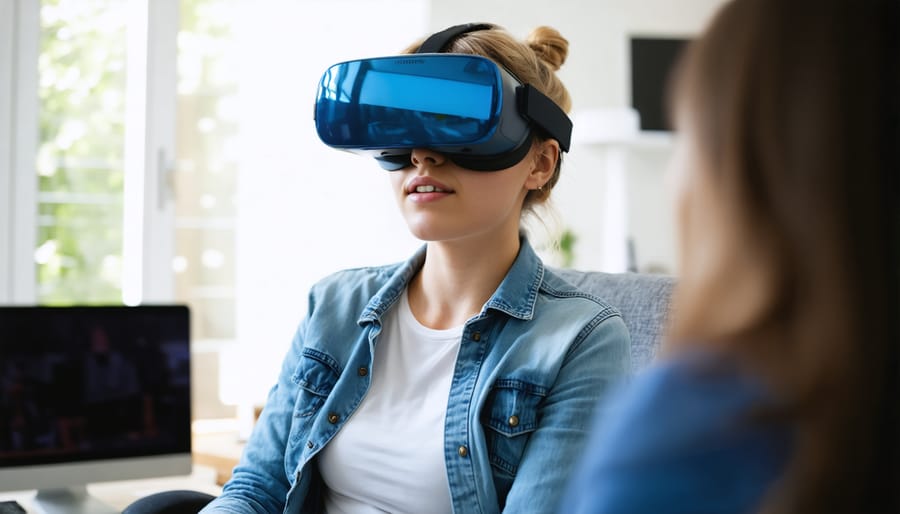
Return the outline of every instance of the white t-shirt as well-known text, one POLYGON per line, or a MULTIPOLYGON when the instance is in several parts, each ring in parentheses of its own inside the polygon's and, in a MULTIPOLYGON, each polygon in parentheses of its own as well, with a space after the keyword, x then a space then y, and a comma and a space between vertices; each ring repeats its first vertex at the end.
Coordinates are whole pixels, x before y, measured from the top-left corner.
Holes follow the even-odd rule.
POLYGON ((444 424, 450 385, 462 334, 463 326, 442 330, 431 329, 420 324, 410 310, 406 290, 393 309, 386 313, 375 351, 370 388, 357 410, 319 455, 318 465, 325 485, 325 509, 328 514, 395 513, 450 513, 452 509, 444 456, 444 424))

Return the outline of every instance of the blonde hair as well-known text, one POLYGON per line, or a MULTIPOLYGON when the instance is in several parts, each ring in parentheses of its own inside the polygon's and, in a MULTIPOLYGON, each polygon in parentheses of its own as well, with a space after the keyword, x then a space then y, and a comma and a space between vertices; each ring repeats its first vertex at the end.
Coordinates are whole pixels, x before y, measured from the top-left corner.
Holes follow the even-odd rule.
MULTIPOLYGON (((503 28, 492 24, 490 29, 464 33, 452 41, 444 51, 448 53, 455 53, 477 55, 487 57, 513 74, 524 84, 530 84, 553 101, 567 113, 571 110, 571 99, 568 91, 556 73, 565 62, 568 55, 569 43, 556 29, 546 26, 540 26, 534 29, 524 41, 520 41, 503 28)), ((561 153, 553 174, 546 184, 539 190, 530 190, 524 201, 523 211, 531 210, 535 205, 547 202, 552 189, 558 181, 562 162, 561 153)), ((413 53, 421 46, 422 40, 405 49, 405 53, 413 53)), ((546 134, 538 134, 539 138, 547 139, 546 134)))

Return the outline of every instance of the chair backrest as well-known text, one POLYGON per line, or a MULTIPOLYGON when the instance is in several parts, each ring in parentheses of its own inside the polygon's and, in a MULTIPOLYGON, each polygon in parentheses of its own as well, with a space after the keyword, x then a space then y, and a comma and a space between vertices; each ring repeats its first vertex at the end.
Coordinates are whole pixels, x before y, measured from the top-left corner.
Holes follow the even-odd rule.
POLYGON ((631 350, 632 368, 635 372, 647 365, 655 356, 665 330, 671 293, 676 281, 672 276, 635 273, 608 273, 593 271, 581 271, 569 269, 554 269, 560 276, 581 289, 600 298, 618 309, 621 313, 631 336, 631 350))

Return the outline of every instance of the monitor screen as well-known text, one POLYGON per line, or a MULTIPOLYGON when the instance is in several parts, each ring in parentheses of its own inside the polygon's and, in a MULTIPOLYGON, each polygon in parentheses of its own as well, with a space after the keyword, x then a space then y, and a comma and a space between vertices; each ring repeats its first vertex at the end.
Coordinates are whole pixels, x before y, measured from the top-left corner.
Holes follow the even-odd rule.
POLYGON ((191 434, 189 316, 187 306, 160 305, 154 306, 0 307, 0 490, 53 489, 99 481, 190 473, 191 434))

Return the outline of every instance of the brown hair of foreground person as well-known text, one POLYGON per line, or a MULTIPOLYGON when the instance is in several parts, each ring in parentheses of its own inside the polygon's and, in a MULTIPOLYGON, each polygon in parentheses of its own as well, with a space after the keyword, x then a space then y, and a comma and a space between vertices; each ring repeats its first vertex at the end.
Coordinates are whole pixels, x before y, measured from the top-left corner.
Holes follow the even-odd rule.
POLYGON ((681 232, 681 269, 667 351, 680 351, 700 340, 732 354, 765 379, 778 398, 779 410, 765 414, 783 418, 795 434, 793 452, 782 481, 766 503, 765 513, 900 512, 898 462, 900 392, 898 388, 898 213, 900 54, 897 0, 735 0, 723 6, 702 38, 688 47, 675 75, 671 105, 678 129, 687 139, 694 169, 688 171, 677 213, 681 232))

